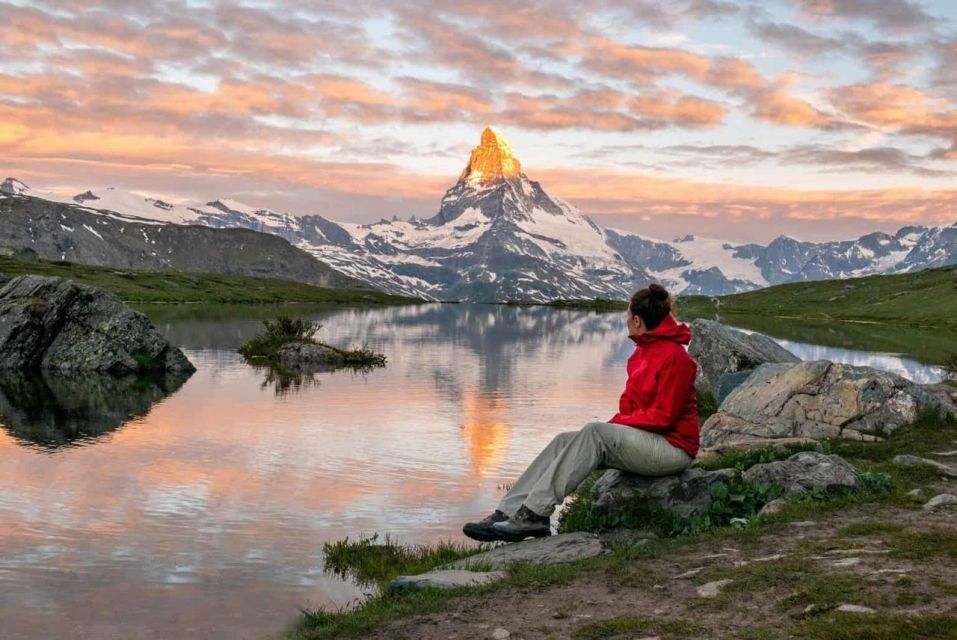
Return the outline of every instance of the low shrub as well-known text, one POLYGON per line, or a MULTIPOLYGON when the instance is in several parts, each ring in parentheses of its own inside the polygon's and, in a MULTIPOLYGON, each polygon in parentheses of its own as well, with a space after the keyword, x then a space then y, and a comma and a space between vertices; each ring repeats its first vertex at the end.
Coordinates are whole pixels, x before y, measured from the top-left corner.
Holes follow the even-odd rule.
POLYGON ((269 358, 274 357, 279 348, 286 344, 295 342, 316 343, 314 336, 322 326, 304 319, 294 319, 288 316, 280 315, 274 320, 263 320, 264 329, 239 349, 240 354, 248 358, 269 358))

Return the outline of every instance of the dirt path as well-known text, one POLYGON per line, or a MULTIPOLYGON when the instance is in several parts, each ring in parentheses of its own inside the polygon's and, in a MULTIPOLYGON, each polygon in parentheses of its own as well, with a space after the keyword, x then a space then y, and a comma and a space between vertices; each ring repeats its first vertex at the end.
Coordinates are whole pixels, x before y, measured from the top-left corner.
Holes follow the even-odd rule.
MULTIPOLYGON (((778 638, 957 638, 957 510, 933 511, 868 505, 808 522, 782 525, 769 534, 710 539, 658 557, 641 559, 617 568, 586 574, 565 585, 502 592, 453 600, 444 612, 391 622, 369 637, 384 639, 500 639, 691 638, 773 639, 778 638), (840 612, 839 605, 865 607, 874 611, 840 612)), ((956 493, 954 482, 937 488, 956 493)))

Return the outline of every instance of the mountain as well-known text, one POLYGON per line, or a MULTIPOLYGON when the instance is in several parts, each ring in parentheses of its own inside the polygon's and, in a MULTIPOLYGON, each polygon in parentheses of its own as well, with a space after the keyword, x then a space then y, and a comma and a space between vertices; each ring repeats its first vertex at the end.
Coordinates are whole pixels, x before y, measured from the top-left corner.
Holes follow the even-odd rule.
POLYGON ((196 272, 283 278, 327 287, 369 289, 367 284, 338 272, 275 235, 258 233, 247 229, 215 229, 205 226, 170 224, 88 208, 92 198, 86 198, 86 206, 56 202, 33 196, 25 186, 14 194, 10 179, 0 184, 0 248, 23 255, 25 249, 43 258, 100 266, 157 271, 196 272))
POLYGON ((787 282, 829 279, 914 270, 957 263, 957 224, 945 227, 906 226, 895 234, 871 233, 854 240, 812 243, 782 235, 766 245, 736 243, 690 235, 668 241, 599 226, 568 203, 547 193, 541 184, 529 178, 502 133, 486 127, 456 183, 442 197, 437 214, 428 219, 386 220, 370 224, 338 223, 317 215, 294 216, 221 198, 198 204, 181 204, 112 189, 86 191, 77 195, 40 193, 11 178, 0 185, 0 197, 15 200, 54 200, 72 209, 112 219, 156 225, 246 229, 279 237, 340 273, 387 292, 435 299, 492 302, 511 300, 545 301, 563 298, 623 298, 650 281, 658 281, 684 294, 725 295, 787 282))

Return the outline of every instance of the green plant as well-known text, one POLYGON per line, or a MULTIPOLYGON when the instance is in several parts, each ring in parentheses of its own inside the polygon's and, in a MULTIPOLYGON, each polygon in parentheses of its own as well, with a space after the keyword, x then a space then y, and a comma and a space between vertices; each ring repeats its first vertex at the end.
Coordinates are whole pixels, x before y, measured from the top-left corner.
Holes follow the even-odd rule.
POLYGON ((304 319, 294 319, 288 316, 280 315, 274 320, 263 320, 264 329, 239 349, 240 354, 248 358, 267 358, 273 356, 278 348, 286 344, 296 342, 314 343, 314 335, 322 326, 304 319))
POLYGON ((477 553, 483 548, 448 542, 441 542, 432 546, 419 545, 409 546, 401 545, 386 536, 380 541, 378 533, 369 537, 353 540, 347 538, 323 545, 324 569, 341 577, 351 576, 361 584, 377 584, 382 585, 399 575, 411 575, 424 572, 434 568, 477 553))

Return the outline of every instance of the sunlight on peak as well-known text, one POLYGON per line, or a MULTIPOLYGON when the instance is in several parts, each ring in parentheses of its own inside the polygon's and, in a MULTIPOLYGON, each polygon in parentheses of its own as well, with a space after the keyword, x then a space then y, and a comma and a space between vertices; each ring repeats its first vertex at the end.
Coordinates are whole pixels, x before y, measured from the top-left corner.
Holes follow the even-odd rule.
POLYGON ((512 148, 501 132, 491 126, 487 126, 482 132, 480 144, 472 150, 469 162, 460 177, 460 182, 465 181, 471 184, 487 185, 505 179, 520 176, 522 171, 520 161, 515 157, 512 148))

